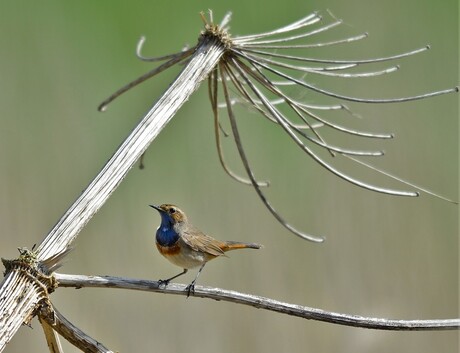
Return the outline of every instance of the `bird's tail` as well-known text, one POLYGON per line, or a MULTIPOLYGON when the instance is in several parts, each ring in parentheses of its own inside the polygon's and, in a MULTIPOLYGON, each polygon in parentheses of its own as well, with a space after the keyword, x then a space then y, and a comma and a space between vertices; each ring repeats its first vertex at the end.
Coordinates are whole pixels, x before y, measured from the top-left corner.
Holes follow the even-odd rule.
POLYGON ((263 245, 255 243, 249 243, 234 241, 225 241, 223 244, 222 249, 224 252, 232 250, 248 248, 255 249, 259 249, 263 247, 263 245))

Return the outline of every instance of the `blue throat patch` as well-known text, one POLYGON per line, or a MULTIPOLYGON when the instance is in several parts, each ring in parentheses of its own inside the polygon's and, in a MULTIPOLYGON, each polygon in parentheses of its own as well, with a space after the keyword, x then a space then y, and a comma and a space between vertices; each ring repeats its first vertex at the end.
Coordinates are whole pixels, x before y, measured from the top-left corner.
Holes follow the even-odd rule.
POLYGON ((156 240, 159 245, 164 246, 171 246, 175 244, 179 238, 179 236, 173 228, 173 224, 171 219, 168 214, 161 213, 161 218, 162 218, 160 227, 156 230, 156 240))

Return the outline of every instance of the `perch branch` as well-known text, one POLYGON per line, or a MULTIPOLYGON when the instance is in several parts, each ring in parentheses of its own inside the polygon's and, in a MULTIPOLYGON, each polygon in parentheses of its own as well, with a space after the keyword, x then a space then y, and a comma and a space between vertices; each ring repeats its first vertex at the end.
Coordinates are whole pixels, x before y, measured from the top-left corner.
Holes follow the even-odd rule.
MULTIPOLYGON (((216 288, 197 286, 192 296, 236 303, 307 319, 347 326, 382 330, 407 331, 460 330, 460 319, 418 320, 398 320, 382 318, 373 318, 332 312, 300 305, 287 303, 264 297, 216 288)), ((109 276, 92 276, 60 274, 54 273, 59 287, 68 287, 81 288, 86 287, 127 289, 187 296, 186 285, 182 284, 169 284, 165 287, 157 281, 143 280, 109 276)))

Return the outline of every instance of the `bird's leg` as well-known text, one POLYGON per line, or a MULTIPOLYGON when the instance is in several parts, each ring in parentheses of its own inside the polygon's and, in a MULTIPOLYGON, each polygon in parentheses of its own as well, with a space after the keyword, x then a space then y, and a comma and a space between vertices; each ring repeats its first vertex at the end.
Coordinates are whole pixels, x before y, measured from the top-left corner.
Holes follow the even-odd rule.
POLYGON ((188 271, 187 269, 183 269, 183 272, 180 273, 168 279, 164 280, 161 279, 158 281, 160 286, 163 285, 168 285, 170 281, 184 274, 188 271))
POLYGON ((189 297, 191 292, 195 293, 194 289, 195 285, 196 282, 200 274, 206 263, 204 263, 200 268, 195 278, 186 288, 187 294, 187 298, 189 297))

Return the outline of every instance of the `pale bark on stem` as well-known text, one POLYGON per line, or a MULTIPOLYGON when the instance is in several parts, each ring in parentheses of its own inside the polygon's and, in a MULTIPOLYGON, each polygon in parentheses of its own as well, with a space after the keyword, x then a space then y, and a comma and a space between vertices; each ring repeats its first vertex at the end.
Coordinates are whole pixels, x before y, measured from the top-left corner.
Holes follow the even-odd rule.
POLYGON ((72 344, 84 352, 89 353, 112 353, 115 352, 106 347, 100 342, 87 335, 87 334, 74 325, 61 314, 57 309, 53 308, 49 313, 39 316, 41 322, 48 326, 48 328, 58 333, 72 344))
POLYGON ((14 270, 5 275, 0 288, 0 351, 4 350, 3 349, 23 323, 28 323, 32 317, 32 314, 37 305, 44 299, 42 288, 37 287, 34 280, 26 273, 19 270, 14 270))
MULTIPOLYGON (((77 200, 70 207, 52 229, 35 251, 37 261, 43 261, 66 251, 81 230, 91 218, 102 206, 112 193, 118 186, 138 159, 184 103, 188 100, 190 96, 215 67, 224 52, 224 46, 215 38, 203 37, 198 45, 189 62, 163 95, 139 123, 77 200)), ((6 274, 0 286, 0 353, 11 339, 24 321, 32 315, 35 308, 43 298, 39 291, 32 286, 35 280, 22 272, 14 271, 6 274)))
POLYGON ((49 323, 43 318, 39 317, 39 320, 44 332, 47 343, 50 353, 64 353, 58 334, 53 327, 54 325, 55 327, 55 322, 49 323))
MULTIPOLYGON (((381 330, 404 331, 458 330, 460 326, 460 319, 407 320, 399 320, 383 318, 375 318, 332 312, 300 305, 287 303, 264 297, 211 287, 195 286, 195 290, 191 296, 218 300, 241 304, 302 318, 347 326, 381 330)), ((59 287, 68 287, 81 288, 86 287, 127 289, 187 296, 186 285, 171 283, 165 286, 155 281, 109 276, 95 276, 73 275, 54 273, 59 287)))

